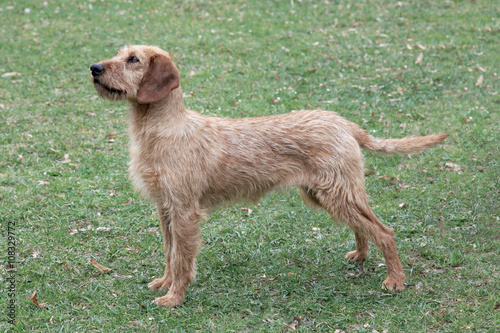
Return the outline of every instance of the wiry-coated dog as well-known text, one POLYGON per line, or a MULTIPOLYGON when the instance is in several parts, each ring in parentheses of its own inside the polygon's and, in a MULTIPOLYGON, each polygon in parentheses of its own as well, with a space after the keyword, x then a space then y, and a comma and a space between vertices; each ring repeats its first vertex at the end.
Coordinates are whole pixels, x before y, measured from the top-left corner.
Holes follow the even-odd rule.
POLYGON ((188 285, 195 279, 195 260, 200 242, 199 228, 200 220, 212 208, 223 203, 246 198, 256 201, 268 191, 285 186, 296 185, 304 201, 311 206, 324 208, 336 221, 344 223, 355 232, 356 249, 345 256, 358 264, 367 258, 369 239, 384 253, 388 275, 381 286, 390 290, 402 290, 404 286, 404 273, 396 249, 393 230, 383 225, 369 207, 365 191, 363 157, 359 146, 376 152, 405 154, 425 150, 443 141, 449 135, 441 134, 399 139, 375 139, 359 126, 333 112, 317 110, 296 112, 273 116, 238 119, 229 119, 205 116, 185 108, 178 71, 169 53, 152 46, 129 46, 124 48, 114 58, 91 65, 93 83, 99 95, 112 100, 128 100, 131 106, 129 118, 130 152, 130 173, 135 189, 157 204, 166 259, 166 267, 163 277, 154 280, 147 287, 153 290, 168 289, 167 295, 155 299, 155 304, 173 307, 183 302, 188 285))

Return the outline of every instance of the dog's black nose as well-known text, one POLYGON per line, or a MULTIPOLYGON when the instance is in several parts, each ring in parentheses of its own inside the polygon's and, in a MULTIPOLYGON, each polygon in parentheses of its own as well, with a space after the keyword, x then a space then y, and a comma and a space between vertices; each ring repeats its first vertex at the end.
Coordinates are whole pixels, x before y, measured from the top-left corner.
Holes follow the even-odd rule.
POLYGON ((95 64, 90 67, 90 68, 93 77, 96 77, 104 73, 105 72, 105 68, 101 65, 99 64, 95 64))

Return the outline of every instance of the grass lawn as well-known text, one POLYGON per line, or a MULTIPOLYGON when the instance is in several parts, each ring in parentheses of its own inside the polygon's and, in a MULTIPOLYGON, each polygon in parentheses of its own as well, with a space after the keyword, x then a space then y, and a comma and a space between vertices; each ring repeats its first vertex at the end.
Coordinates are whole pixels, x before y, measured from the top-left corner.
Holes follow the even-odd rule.
POLYGON ((258 1, 117 1, 113 0, 63 1, 3 0, 0 9, 0 332, 285 332, 492 332, 500 330, 500 217, 499 50, 500 8, 494 0, 468 1, 258 1), (379 289, 386 273, 382 252, 372 247, 362 276, 357 277, 358 266, 343 259, 354 247, 354 233, 333 223, 325 213, 306 208, 294 189, 270 194, 257 205, 239 204, 219 209, 202 226, 203 244, 198 260, 198 278, 190 287, 184 304, 172 310, 155 306, 151 301, 162 294, 146 290, 147 283, 164 272, 164 260, 155 206, 133 192, 127 173, 127 104, 99 100, 90 81, 89 66, 112 56, 125 44, 154 44, 174 54, 188 108, 211 115, 238 117, 278 114, 300 109, 321 108, 338 112, 379 137, 400 137, 442 132, 451 134, 444 144, 418 155, 383 156, 366 153, 366 184, 372 208, 384 223, 395 229, 396 242, 407 279, 405 291, 395 294, 379 289), (105 274, 89 263, 91 259, 113 270, 105 274), (11 302, 15 302, 15 324, 9 322, 11 302), (36 290, 37 306, 30 297, 36 290))

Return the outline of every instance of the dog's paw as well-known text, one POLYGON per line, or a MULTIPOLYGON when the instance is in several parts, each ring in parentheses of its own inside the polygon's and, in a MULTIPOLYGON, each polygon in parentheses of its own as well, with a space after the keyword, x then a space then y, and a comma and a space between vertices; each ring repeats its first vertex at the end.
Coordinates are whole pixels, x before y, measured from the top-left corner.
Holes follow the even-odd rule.
POLYGON ((160 297, 156 298, 153 302, 155 304, 159 306, 165 306, 170 308, 174 308, 176 306, 180 305, 184 300, 184 295, 178 295, 167 293, 167 295, 160 297))
POLYGON ((156 291, 161 290, 167 290, 169 287, 170 289, 171 281, 168 277, 161 277, 163 278, 156 279, 147 285, 148 290, 156 291))
POLYGON ((390 291, 402 291, 404 288, 404 278, 398 279, 391 277, 387 277, 387 279, 383 281, 382 288, 390 291))
POLYGON ((349 252, 345 255, 345 259, 351 260, 357 263, 360 263, 364 261, 368 256, 368 254, 366 253, 361 253, 356 250, 354 251, 349 252))

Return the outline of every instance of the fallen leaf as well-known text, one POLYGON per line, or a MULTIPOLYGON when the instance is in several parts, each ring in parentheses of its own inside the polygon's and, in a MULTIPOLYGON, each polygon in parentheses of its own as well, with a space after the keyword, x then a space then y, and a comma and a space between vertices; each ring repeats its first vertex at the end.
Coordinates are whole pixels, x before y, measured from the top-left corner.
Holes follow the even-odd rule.
POLYGON ((9 72, 2 74, 1 78, 2 77, 6 77, 17 76, 21 75, 21 73, 15 72, 9 72))
POLYGON ((469 116, 467 116, 464 118, 464 122, 467 123, 474 121, 473 120, 473 118, 469 116))
POLYGON ((114 273, 113 276, 121 278, 131 278, 134 276, 132 275, 120 275, 116 273, 114 273))
POLYGON ((271 278, 267 278, 265 274, 261 276, 258 277, 264 280, 265 281, 270 282, 274 281, 279 277, 271 278))
POLYGON ((484 73, 485 72, 486 72, 488 71, 484 68, 480 66, 474 66, 472 69, 476 71, 480 71, 484 73))
POLYGON ((459 174, 463 173, 461 172, 462 170, 462 166, 459 165, 451 162, 446 162, 445 165, 445 167, 453 169, 454 171, 459 173, 459 174))
POLYGON ((377 172, 369 169, 365 168, 365 174, 377 174, 377 172))
POLYGON ((426 47, 422 45, 417 43, 416 46, 418 48, 422 50, 426 50, 426 47))
POLYGON ((49 321, 49 322, 52 326, 54 324, 53 319, 55 317, 52 316, 49 321))
POLYGON ((38 303, 37 297, 36 296, 37 290, 35 290, 29 297, 30 300, 37 306, 41 308, 45 308, 48 303, 47 302, 43 303, 38 303))
POLYGON ((387 176, 383 175, 385 176, 379 176, 378 179, 384 179, 389 181, 393 181, 394 179, 393 177, 387 176))
POLYGON ((293 322, 287 325, 287 326, 293 330, 296 330, 296 328, 299 323, 302 319, 300 316, 295 316, 293 321, 291 321, 293 322))
POLYGON ((108 227, 100 227, 96 228, 96 231, 108 231, 112 230, 108 227))
POLYGON ((127 200, 129 201, 123 202, 121 203, 125 205, 127 204, 131 204, 133 201, 133 200, 131 197, 127 200))
POLYGON ((248 208, 242 208, 241 211, 243 212, 247 212, 249 216, 250 215, 251 215, 253 211, 252 209, 248 208))
POLYGON ((127 247, 123 248, 126 250, 133 251, 138 251, 141 249, 139 247, 135 248, 127 247))
POLYGON ((109 139, 116 137, 117 133, 116 131, 111 131, 113 132, 108 133, 108 138, 111 138, 109 139))
POLYGON ((150 227, 149 229, 148 227, 148 231, 152 234, 155 235, 159 235, 158 229, 154 227, 150 227))
POLYGON ((94 259, 91 258, 90 261, 91 264, 95 267, 102 273, 107 273, 111 271, 112 271, 112 269, 101 265, 97 263, 94 259))
POLYGON ((42 181, 38 181, 38 185, 49 185, 50 183, 51 182, 40 180, 42 181))
POLYGON ((400 209, 401 208, 408 207, 409 204, 405 202, 401 203, 398 205, 400 209))
POLYGON ((476 86, 480 86, 478 87, 482 86, 484 80, 484 76, 482 75, 480 75, 475 85, 476 86))
POLYGON ((70 236, 74 235, 75 234, 79 233, 78 229, 74 228, 76 229, 71 229, 70 236))
POLYGON ((32 257, 35 258, 37 258, 40 253, 40 252, 34 249, 30 249, 31 254, 32 252, 32 257))
POLYGON ((423 53, 420 53, 417 58, 415 62, 415 64, 421 64, 423 60, 423 53))

